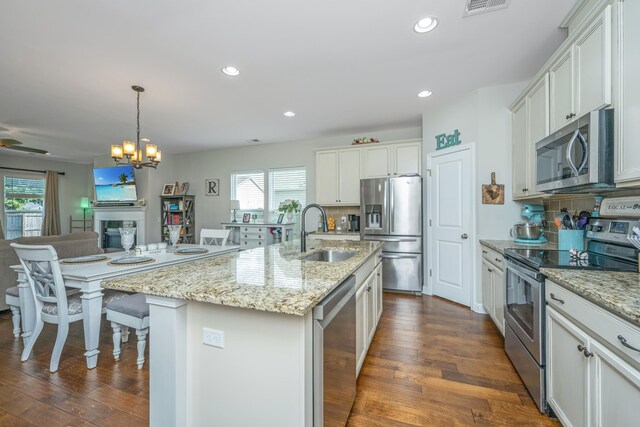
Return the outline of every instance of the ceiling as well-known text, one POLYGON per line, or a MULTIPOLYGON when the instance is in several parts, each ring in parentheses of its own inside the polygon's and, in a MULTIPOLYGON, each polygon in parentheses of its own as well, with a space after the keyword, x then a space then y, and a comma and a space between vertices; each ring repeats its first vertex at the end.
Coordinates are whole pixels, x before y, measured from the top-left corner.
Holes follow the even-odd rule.
POLYGON ((265 143, 298 140, 358 132, 375 137, 375 130, 419 126, 421 114, 475 88, 529 80, 565 38, 565 32, 557 27, 577 0, 512 1, 508 8, 463 19, 464 0, 327 0, 321 1, 279 0, 165 0, 59 1, 24 0, 3 2, 0 17, 0 138, 15 138, 30 146, 49 150, 52 156, 84 161, 108 152, 109 145, 135 138, 135 94, 129 87, 135 83, 147 88, 141 99, 141 134, 152 139, 166 154, 245 145, 254 137, 265 143), (414 22, 427 15, 436 15, 441 23, 432 33, 420 34, 413 32, 414 22), (229 78, 219 70, 228 64, 238 67, 241 75, 229 78), (425 88, 434 92, 430 98, 417 98, 417 93, 425 88), (288 109, 298 114, 293 119, 282 116, 288 109))

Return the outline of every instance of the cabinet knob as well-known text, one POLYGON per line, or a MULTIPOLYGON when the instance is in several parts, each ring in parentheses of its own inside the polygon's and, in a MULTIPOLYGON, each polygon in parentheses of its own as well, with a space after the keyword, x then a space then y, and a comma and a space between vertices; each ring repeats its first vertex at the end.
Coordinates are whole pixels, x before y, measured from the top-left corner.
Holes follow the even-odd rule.
POLYGON ((500 262, 501 264, 502 260, 501 259, 497 258, 496 258, 495 259, 496 262, 500 262))
POLYGON ((485 250, 482 250, 483 255, 484 254, 488 254, 489 253, 485 250))
POLYGON ((486 269, 489 271, 487 272, 491 272, 495 271, 491 268, 486 269))
POLYGON ((367 287, 366 291, 369 292, 371 291, 371 286, 367 287))
POLYGON ((577 347, 578 351, 582 352, 585 357, 593 357, 593 353, 587 350, 587 348, 582 345, 578 345, 577 347))

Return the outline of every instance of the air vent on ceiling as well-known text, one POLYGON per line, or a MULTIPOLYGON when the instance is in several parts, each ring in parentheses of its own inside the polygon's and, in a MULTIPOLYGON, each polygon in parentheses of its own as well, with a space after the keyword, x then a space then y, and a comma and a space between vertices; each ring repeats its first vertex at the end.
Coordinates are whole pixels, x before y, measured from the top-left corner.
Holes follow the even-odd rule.
POLYGON ((501 9, 508 7, 511 0, 466 0, 465 9, 463 16, 471 16, 482 13, 496 10, 501 9))

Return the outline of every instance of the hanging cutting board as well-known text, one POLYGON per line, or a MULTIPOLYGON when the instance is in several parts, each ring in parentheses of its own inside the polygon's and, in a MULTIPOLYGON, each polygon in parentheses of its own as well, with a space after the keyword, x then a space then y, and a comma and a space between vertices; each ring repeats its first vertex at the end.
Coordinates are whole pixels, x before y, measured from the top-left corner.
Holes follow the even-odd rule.
POLYGON ((496 184, 495 176, 495 172, 491 172, 491 184, 482 184, 482 204, 504 204, 504 200, 505 188, 504 184, 496 184))

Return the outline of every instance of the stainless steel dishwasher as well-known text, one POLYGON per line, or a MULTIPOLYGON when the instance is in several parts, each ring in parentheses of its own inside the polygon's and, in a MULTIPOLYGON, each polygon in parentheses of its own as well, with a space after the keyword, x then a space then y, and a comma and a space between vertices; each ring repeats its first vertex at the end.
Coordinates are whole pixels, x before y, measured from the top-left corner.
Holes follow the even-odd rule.
POLYGON ((325 426, 345 426, 356 396, 356 319, 355 286, 356 280, 354 276, 350 276, 314 308, 313 315, 313 353, 314 409, 314 426, 318 427, 325 426))

